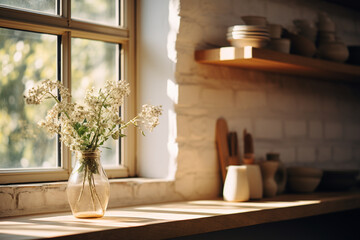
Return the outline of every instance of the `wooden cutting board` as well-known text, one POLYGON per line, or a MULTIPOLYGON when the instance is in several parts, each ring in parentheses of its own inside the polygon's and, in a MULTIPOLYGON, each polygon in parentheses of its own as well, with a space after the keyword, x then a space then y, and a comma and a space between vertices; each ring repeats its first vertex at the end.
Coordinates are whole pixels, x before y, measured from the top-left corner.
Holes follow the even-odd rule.
POLYGON ((228 132, 228 128, 226 120, 224 118, 220 118, 217 120, 216 127, 216 142, 218 157, 220 165, 221 175, 223 183, 225 182, 226 172, 226 168, 228 165, 229 153, 228 132))

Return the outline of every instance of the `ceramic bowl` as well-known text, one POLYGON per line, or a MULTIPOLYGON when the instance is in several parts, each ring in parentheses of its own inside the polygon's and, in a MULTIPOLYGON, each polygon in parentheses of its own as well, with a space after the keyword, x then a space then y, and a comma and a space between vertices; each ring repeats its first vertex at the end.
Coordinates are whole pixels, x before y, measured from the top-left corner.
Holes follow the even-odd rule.
POLYGON ((349 55, 349 52, 345 44, 341 42, 324 42, 319 45, 319 46, 318 50, 320 58, 333 61, 340 62, 344 62, 348 59, 349 55))
POLYGON ((299 176, 292 176, 288 175, 287 184, 288 189, 293 192, 303 193, 307 193, 314 192, 315 190, 318 186, 321 180, 321 176, 317 177, 299 176))
POLYGON ((259 16, 242 16, 241 18, 245 23, 247 25, 252 25, 265 26, 266 28, 267 22, 267 21, 265 17, 259 16))

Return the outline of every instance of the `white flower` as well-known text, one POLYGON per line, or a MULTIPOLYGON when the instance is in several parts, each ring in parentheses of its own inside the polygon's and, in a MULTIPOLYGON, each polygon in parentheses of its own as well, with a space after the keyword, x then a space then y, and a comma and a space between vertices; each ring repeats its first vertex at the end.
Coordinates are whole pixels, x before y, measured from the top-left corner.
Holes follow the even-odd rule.
POLYGON ((142 106, 142 110, 140 114, 139 113, 140 121, 143 125, 144 124, 147 129, 151 131, 159 124, 159 117, 162 113, 162 106, 154 106, 146 104, 142 106))
POLYGON ((119 115, 119 110, 124 100, 130 93, 129 84, 124 81, 107 81, 103 90, 95 91, 94 88, 87 90, 85 97, 85 106, 71 102, 71 96, 70 91, 59 82, 55 81, 46 80, 28 91, 25 97, 26 103, 31 104, 40 104, 44 99, 49 98, 55 99, 56 103, 44 119, 37 124, 47 130, 52 135, 56 133, 61 135, 61 141, 72 150, 95 150, 102 145, 111 137, 115 139, 126 136, 121 134, 121 130, 127 127, 131 124, 138 128, 138 121, 150 131, 159 124, 159 117, 162 111, 161 106, 144 105, 140 114, 127 122, 124 122, 119 115), (60 94, 59 100, 56 91, 56 89, 60 94))

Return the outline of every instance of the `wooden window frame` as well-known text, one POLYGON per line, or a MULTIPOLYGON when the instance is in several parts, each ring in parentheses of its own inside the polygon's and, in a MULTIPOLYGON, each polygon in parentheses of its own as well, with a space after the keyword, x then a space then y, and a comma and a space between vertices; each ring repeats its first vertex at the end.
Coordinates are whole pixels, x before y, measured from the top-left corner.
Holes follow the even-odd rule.
MULTIPOLYGON (((125 120, 129 120, 131 116, 135 116, 136 99, 135 94, 135 12, 135 4, 133 0, 119 0, 121 12, 121 17, 119 26, 111 26, 98 24, 91 22, 82 21, 71 18, 71 0, 60 0, 61 10, 59 15, 54 15, 36 12, 32 11, 20 10, 16 8, 0 6, 0 27, 57 35, 62 37, 61 46, 61 80, 66 87, 71 87, 71 38, 74 37, 107 42, 121 44, 120 56, 121 60, 120 78, 125 79, 129 82, 132 94, 126 99, 121 113, 125 120)), ((71 171, 71 153, 69 149, 62 144, 61 147, 61 159, 62 167, 57 169, 52 168, 48 169, 39 168, 33 169, 11 169, 0 171, 0 184, 23 183, 67 180, 71 171)), ((127 138, 121 138, 121 165, 117 167, 105 168, 109 178, 126 177, 130 177, 135 175, 135 130, 129 127, 126 131, 127 138)))

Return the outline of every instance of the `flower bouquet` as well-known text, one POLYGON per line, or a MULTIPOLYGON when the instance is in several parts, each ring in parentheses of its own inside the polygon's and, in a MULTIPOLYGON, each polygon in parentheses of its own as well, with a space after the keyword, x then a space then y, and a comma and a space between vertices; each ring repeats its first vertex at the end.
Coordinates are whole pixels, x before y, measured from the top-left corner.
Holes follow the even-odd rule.
POLYGON ((24 97, 27 104, 39 104, 46 99, 53 99, 56 103, 48 112, 46 118, 38 123, 42 127, 46 129, 50 135, 60 134, 60 140, 73 151, 76 151, 78 160, 69 178, 67 192, 68 198, 73 214, 77 217, 100 217, 104 215, 107 205, 109 197, 109 184, 105 173, 100 163, 100 153, 99 149, 110 137, 116 140, 125 136, 122 131, 130 125, 139 129, 143 135, 143 126, 150 131, 159 124, 159 117, 162 112, 162 106, 143 105, 140 113, 132 119, 126 122, 119 115, 119 110, 124 100, 130 93, 129 84, 124 81, 107 81, 103 89, 97 91, 93 88, 87 90, 85 95, 84 104, 79 104, 71 102, 71 95, 69 89, 65 87, 58 81, 44 80, 38 85, 30 89, 24 97))

